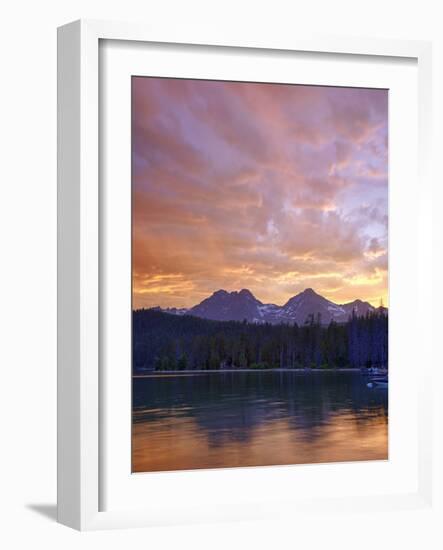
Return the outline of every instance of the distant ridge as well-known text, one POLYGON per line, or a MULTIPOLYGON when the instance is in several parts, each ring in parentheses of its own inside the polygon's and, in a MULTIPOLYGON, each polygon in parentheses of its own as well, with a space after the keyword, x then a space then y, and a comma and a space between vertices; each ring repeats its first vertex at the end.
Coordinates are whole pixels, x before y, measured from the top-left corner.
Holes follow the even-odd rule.
MULTIPOLYGON (((220 289, 198 304, 188 309, 182 308, 169 308, 163 309, 159 307, 151 308, 175 315, 191 315, 207 319, 222 321, 246 321, 254 323, 265 323, 278 324, 282 323, 303 325, 312 315, 316 319, 320 319, 321 324, 328 324, 333 320, 339 323, 346 322, 353 313, 359 317, 364 316, 369 312, 373 312, 380 309, 375 307, 368 303, 358 299, 344 304, 337 304, 316 293, 311 287, 291 298, 282 306, 274 304, 264 304, 254 296, 250 290, 246 289, 230 292, 220 289)), ((382 311, 388 311, 385 307, 382 311)))

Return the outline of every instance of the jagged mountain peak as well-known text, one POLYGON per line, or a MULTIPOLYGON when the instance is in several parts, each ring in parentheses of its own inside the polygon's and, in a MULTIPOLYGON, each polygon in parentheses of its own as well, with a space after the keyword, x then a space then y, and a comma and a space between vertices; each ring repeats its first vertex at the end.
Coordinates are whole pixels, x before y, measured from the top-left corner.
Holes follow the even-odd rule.
POLYGON ((315 292, 311 287, 307 288, 300 293, 300 295, 311 296, 320 296, 319 294, 315 292))
POLYGON ((220 290, 214 293, 209 297, 190 309, 189 313, 193 315, 215 320, 239 320, 260 321, 259 311, 259 307, 263 305, 247 288, 242 290, 229 292, 225 290, 220 290))
POLYGON ((291 304, 307 300, 319 300, 329 302, 326 298, 317 293, 311 288, 308 288, 290 298, 283 307, 285 307, 291 304))
POLYGON ((341 306, 345 311, 348 316, 352 314, 359 316, 363 316, 370 312, 374 311, 376 309, 372 305, 367 302, 360 299, 357 299, 353 301, 346 303, 341 306))
POLYGON ((360 299, 357 299, 350 302, 343 304, 345 306, 353 305, 368 304, 368 302, 365 302, 360 299))
POLYGON ((241 321, 246 320, 250 322, 277 324, 281 323, 302 325, 313 319, 318 320, 323 324, 328 324, 333 320, 337 322, 346 322, 352 314, 363 316, 375 310, 372 305, 359 299, 343 304, 337 304, 320 295, 313 288, 307 288, 291 298, 282 306, 271 304, 265 304, 258 300, 249 289, 244 288, 239 291, 227 291, 223 289, 218 290, 198 304, 187 310, 172 308, 163 311, 180 315, 187 314, 214 320, 232 321, 241 321))
POLYGON ((229 291, 222 289, 220 289, 216 291, 212 294, 212 297, 226 297, 230 296, 234 297, 238 296, 251 298, 256 299, 252 292, 248 289, 243 288, 239 291, 233 290, 235 291, 229 291))
POLYGON ((229 294, 226 290, 222 289, 220 289, 218 290, 213 292, 212 296, 225 296, 229 294))
POLYGON ((240 290, 238 294, 243 296, 252 298, 256 299, 255 297, 249 289, 246 289, 244 288, 240 290))

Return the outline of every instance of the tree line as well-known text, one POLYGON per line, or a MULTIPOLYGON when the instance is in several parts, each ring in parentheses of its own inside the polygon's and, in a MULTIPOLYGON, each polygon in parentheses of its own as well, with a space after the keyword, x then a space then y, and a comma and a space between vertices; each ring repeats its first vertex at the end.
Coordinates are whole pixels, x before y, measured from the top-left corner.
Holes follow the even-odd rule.
POLYGON ((329 325, 322 325, 320 315, 310 315, 302 326, 285 324, 274 325, 232 321, 214 321, 186 315, 178 316, 150 309, 133 311, 133 369, 135 373, 147 370, 211 370, 233 368, 269 369, 280 368, 358 368, 371 367, 388 368, 388 316, 385 310, 377 310, 359 318, 354 312, 347 322, 341 324, 331 321, 329 325))

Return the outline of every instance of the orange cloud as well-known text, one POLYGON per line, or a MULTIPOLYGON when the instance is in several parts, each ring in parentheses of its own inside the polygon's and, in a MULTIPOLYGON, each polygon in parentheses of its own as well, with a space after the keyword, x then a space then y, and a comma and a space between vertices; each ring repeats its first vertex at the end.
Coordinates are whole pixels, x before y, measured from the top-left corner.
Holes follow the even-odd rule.
POLYGON ((166 306, 189 307, 217 289, 236 290, 247 287, 263 301, 281 303, 308 286, 330 298, 343 303, 360 297, 377 305, 381 296, 387 304, 387 91, 301 86, 199 81, 135 77, 132 84, 133 204, 133 307, 166 306))

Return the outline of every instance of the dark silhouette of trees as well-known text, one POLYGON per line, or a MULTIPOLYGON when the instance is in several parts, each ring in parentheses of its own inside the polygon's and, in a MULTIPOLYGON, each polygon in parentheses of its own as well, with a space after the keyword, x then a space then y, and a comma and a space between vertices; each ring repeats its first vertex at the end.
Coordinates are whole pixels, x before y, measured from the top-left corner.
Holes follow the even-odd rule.
POLYGON ((387 310, 380 308, 359 318, 354 312, 347 323, 340 324, 333 321, 327 326, 321 324, 320 315, 310 315, 303 326, 283 324, 276 325, 229 321, 213 321, 187 315, 179 316, 149 309, 133 311, 133 372, 148 370, 210 370, 232 368, 246 369, 299 368, 356 368, 373 367, 388 368, 388 319, 387 310))

